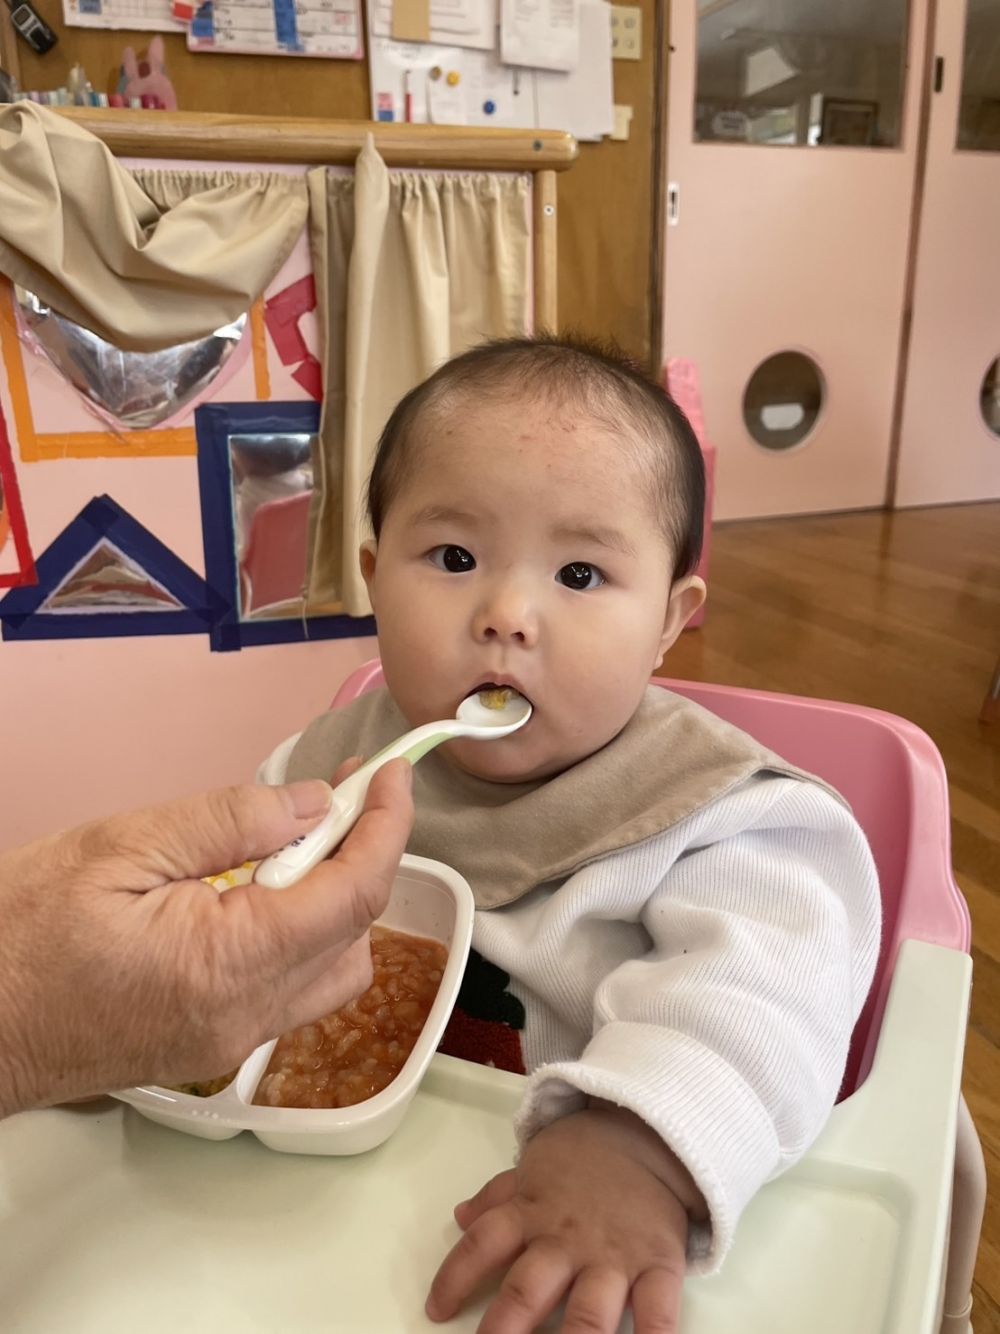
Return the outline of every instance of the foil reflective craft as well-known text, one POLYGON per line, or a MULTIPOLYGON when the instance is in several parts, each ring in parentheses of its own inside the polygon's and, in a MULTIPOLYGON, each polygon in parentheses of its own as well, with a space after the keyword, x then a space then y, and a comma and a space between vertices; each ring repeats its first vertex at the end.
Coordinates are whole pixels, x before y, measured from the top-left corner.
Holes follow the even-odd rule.
POLYGON ((219 373, 239 343, 247 323, 246 314, 207 337, 156 352, 125 352, 48 308, 33 294, 19 287, 15 288, 21 332, 101 414, 113 423, 131 430, 153 427, 170 418, 203 393, 219 373))

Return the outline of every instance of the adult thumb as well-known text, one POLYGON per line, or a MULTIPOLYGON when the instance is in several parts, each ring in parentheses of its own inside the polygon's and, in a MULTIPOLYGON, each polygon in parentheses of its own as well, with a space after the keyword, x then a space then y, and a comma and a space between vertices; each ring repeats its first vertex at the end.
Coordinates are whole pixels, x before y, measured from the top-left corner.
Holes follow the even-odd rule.
POLYGON ((185 879, 221 873, 247 861, 265 857, 311 829, 329 809, 332 789, 323 780, 307 780, 281 786, 245 785, 220 789, 104 820, 78 831, 80 859, 103 872, 108 881, 118 880, 120 887, 142 890, 185 879))

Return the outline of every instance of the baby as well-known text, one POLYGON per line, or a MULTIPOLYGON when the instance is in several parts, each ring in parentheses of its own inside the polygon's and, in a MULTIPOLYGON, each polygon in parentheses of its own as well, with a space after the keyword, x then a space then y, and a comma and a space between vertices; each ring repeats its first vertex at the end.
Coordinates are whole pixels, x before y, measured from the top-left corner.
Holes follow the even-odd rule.
POLYGON ((739 1215, 759 1186, 797 1161, 820 1130, 836 1098, 851 1033, 872 979, 879 945, 879 888, 862 831, 835 793, 695 705, 647 682, 706 594, 697 567, 705 485, 699 447, 682 412, 628 361, 594 348, 542 337, 486 344, 450 361, 401 401, 382 434, 368 490, 373 536, 359 556, 375 612, 387 687, 322 718, 278 749, 261 771, 265 781, 330 775, 346 755, 371 754, 409 727, 453 716, 460 701, 480 688, 513 687, 533 704, 530 723, 502 741, 453 741, 416 765, 413 852, 445 861, 467 876, 477 899, 474 952, 445 1050, 480 1057, 528 1074, 518 1125, 519 1161, 455 1211, 464 1234, 436 1275, 426 1308, 433 1320, 449 1320, 484 1279, 504 1275, 481 1330, 527 1334, 565 1302, 564 1330, 612 1333, 630 1305, 637 1334, 674 1330, 684 1272, 710 1272, 727 1253, 739 1215))

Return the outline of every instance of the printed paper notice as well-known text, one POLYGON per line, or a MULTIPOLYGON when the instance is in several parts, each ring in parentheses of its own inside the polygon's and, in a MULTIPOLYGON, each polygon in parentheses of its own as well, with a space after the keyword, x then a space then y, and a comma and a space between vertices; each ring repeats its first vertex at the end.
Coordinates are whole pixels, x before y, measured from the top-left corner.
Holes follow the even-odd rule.
POLYGON ((191 51, 305 56, 361 59, 363 55, 360 0, 208 0, 197 8, 188 33, 188 46, 191 51))
POLYGON ((466 92, 462 85, 451 85, 444 79, 428 80, 426 89, 427 97, 427 116, 429 123, 441 125, 445 124, 460 125, 467 124, 466 92))
POLYGON ((63 15, 65 25, 106 29, 125 29, 147 31, 182 32, 185 26, 173 19, 171 0, 63 0, 63 15))
POLYGON ((580 40, 579 65, 570 73, 539 70, 536 75, 537 125, 542 128, 568 131, 581 140, 595 141, 612 132, 614 125, 611 20, 610 5, 604 0, 579 0, 580 40))
POLYGON ((504 64, 570 72, 576 68, 579 60, 579 21, 577 0, 500 0, 500 34, 501 58, 504 64))

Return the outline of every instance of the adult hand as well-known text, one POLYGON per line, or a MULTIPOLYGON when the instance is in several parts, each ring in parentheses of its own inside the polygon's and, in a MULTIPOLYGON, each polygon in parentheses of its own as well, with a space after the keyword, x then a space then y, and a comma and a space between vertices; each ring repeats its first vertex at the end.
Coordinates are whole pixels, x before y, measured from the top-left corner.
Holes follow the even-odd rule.
POLYGON ((329 807, 330 787, 316 780, 281 787, 239 786, 103 820, 0 856, 0 1115, 146 1082, 169 1084, 214 1077, 233 1069, 262 1041, 335 1009, 362 992, 372 981, 368 926, 383 911, 412 823, 411 766, 398 762, 382 767, 371 784, 363 815, 336 854, 293 887, 277 893, 251 884, 220 893, 198 879, 267 855, 314 827, 329 807))

